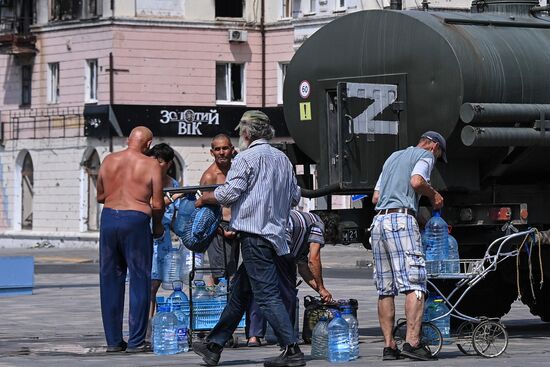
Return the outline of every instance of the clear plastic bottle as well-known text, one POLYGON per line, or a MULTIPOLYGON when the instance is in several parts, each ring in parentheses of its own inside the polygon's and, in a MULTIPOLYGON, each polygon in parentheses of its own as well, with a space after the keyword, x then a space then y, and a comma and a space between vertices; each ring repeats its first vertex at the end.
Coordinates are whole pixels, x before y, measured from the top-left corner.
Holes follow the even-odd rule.
POLYGON ((445 262, 446 266, 445 273, 460 273, 460 261, 458 249, 458 244, 456 239, 450 234, 448 236, 448 256, 445 262))
POLYGON ((342 318, 348 323, 349 333, 350 358, 350 360, 358 359, 359 355, 359 328, 358 321, 353 314, 351 306, 350 305, 341 307, 342 313, 342 318))
MULTIPOLYGON (((192 268, 193 252, 188 249, 182 244, 180 238, 180 244, 179 248, 181 253, 182 263, 180 271, 180 278, 187 286, 189 283, 189 274, 192 268)), ((204 254, 202 253, 194 253, 195 261, 195 268, 199 268, 202 267, 204 254)), ((197 272, 195 275, 195 279, 202 279, 203 272, 197 272)))
POLYGON ((177 319, 178 323, 176 330, 176 335, 178 347, 178 353, 184 352, 188 352, 189 350, 188 331, 188 327, 189 323, 188 314, 185 314, 182 303, 176 303, 172 305, 173 312, 177 319))
POLYGON ((170 306, 165 304, 159 307, 158 313, 153 317, 153 351, 155 354, 162 355, 174 354, 178 353, 178 347, 176 331, 178 325, 178 321, 174 313, 170 312, 170 306))
POLYGON ((201 280, 198 280, 194 282, 193 294, 192 292, 193 308, 194 313, 193 316, 193 329, 210 329, 212 325, 212 312, 213 306, 212 304, 213 300, 210 293, 207 289, 205 282, 201 280))
POLYGON ((425 247, 425 254, 427 262, 426 267, 427 274, 438 274, 442 272, 442 260, 447 259, 448 253, 448 226, 441 216, 439 211, 434 211, 432 217, 427 223, 425 227, 423 243, 425 247))
POLYGON ((311 353, 312 359, 328 360, 328 319, 326 315, 322 315, 312 331, 311 353))
POLYGON ((348 362, 350 357, 349 342, 349 328, 347 323, 341 316, 340 312, 335 312, 334 317, 328 327, 328 360, 332 363, 344 363, 348 362))
POLYGON ((187 296, 182 289, 183 283, 180 281, 175 281, 173 284, 174 290, 171 294, 166 301, 171 307, 171 311, 174 311, 174 306, 180 306, 182 312, 186 315, 187 319, 187 324, 189 319, 189 300, 187 296))
POLYGON ((164 257, 164 267, 162 277, 162 285, 164 289, 172 289, 174 281, 181 281, 180 276, 182 264, 182 255, 179 248, 172 247, 168 253, 164 257))
POLYGON ((432 302, 431 315, 432 323, 436 325, 441 332, 443 339, 450 339, 450 314, 437 320, 432 320, 434 319, 447 313, 448 313, 449 309, 442 298, 435 297, 432 302))

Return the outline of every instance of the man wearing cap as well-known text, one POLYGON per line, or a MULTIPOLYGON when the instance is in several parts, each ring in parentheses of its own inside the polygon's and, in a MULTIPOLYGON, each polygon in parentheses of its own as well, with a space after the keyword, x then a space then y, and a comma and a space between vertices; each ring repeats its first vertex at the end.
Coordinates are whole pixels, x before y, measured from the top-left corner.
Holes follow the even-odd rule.
POLYGON ((418 225, 415 216, 418 211, 419 198, 425 195, 431 202, 433 209, 440 209, 443 205, 443 198, 430 184, 430 176, 436 159, 440 159, 446 163, 446 141, 438 132, 428 131, 422 135, 416 147, 410 147, 393 153, 385 162, 380 176, 376 185, 372 200, 377 213, 371 226, 371 242, 375 266, 374 279, 378 294, 378 316, 384 339, 383 360, 396 360, 401 355, 418 360, 429 360, 433 358, 428 348, 420 342, 420 336, 427 282, 425 267, 425 259, 418 225), (407 320, 407 329, 406 342, 403 346, 403 350, 399 351, 393 338, 395 311, 394 297, 399 293, 406 294, 405 313, 407 320))
POLYGON ((265 367, 288 366, 302 366, 306 364, 303 354, 297 344, 297 339, 284 305, 278 287, 278 275, 274 261, 274 257, 289 254, 289 247, 284 236, 291 207, 298 204, 300 197, 300 189, 297 185, 292 165, 283 153, 269 145, 268 141, 274 136, 274 130, 264 112, 252 110, 244 113, 238 125, 241 151, 233 161, 225 182, 214 191, 206 193, 195 202, 197 207, 207 204, 219 204, 231 208, 230 230, 238 232, 241 244, 242 263, 231 283, 231 294, 227 304, 218 322, 211 331, 204 342, 193 343, 193 350, 202 357, 207 366, 217 365, 224 345, 231 337, 242 317, 252 294, 278 337, 278 342, 284 349, 282 355, 264 362, 265 367))

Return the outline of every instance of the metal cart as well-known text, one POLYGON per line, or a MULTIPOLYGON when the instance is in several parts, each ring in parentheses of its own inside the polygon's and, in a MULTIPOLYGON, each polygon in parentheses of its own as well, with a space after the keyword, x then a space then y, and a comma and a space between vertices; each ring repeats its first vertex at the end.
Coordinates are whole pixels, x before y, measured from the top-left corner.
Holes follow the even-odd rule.
MULTIPOLYGON (((511 239, 523 237, 522 245, 535 233, 536 229, 524 231, 501 237, 492 242, 481 259, 460 259, 459 271, 455 273, 428 273, 428 287, 434 290, 436 294, 442 298, 449 309, 446 313, 428 321, 422 323, 421 341, 430 348, 432 355, 436 356, 441 350, 443 343, 443 338, 441 332, 433 322, 446 317, 450 315, 463 321, 453 336, 459 350, 466 355, 478 355, 489 358, 497 357, 505 351, 508 345, 508 334, 505 327, 498 318, 472 317, 464 314, 457 310, 458 306, 468 292, 485 277, 488 273, 496 270, 499 263, 511 257, 518 257, 522 246, 514 246, 510 249, 505 246, 511 239), (455 287, 447 296, 433 283, 437 279, 447 279, 456 280, 455 287), (452 297, 457 294, 460 289, 462 292, 455 302, 451 302, 452 297)), ((404 343, 406 335, 406 319, 398 319, 393 334, 398 345, 404 343)), ((453 260, 444 260, 440 262, 449 270, 449 263, 453 260)))

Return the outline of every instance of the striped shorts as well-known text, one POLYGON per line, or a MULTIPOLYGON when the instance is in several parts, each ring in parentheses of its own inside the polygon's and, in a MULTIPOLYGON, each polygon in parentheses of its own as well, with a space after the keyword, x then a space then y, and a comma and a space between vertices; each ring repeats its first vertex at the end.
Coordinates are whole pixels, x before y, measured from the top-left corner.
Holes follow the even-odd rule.
POLYGON ((379 295, 388 296, 409 291, 421 291, 425 293, 427 279, 425 267, 425 257, 422 247, 418 225, 414 217, 403 213, 393 213, 375 216, 370 229, 371 233, 371 242, 375 266, 374 273, 374 281, 379 295))

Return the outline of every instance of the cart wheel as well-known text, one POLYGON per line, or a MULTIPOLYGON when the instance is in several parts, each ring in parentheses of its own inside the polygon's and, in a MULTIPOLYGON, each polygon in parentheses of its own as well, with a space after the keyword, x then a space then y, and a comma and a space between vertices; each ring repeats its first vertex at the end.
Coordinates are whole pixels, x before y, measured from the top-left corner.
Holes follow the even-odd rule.
MULTIPOLYGON (((431 354, 435 357, 441 350, 443 343, 443 339, 442 335, 440 331, 433 323, 429 322, 422 322, 422 332, 421 342, 429 347, 431 354)), ((405 343, 406 337, 407 325, 406 320, 398 320, 398 322, 394 329, 393 334, 397 346, 401 346, 405 343)))
POLYGON ((468 355, 476 355, 477 353, 473 347, 473 333, 476 326, 473 322, 466 321, 461 323, 457 331, 457 338, 456 343, 458 348, 463 354, 468 355))
POLYGON ((473 347, 478 354, 487 358, 493 358, 499 356, 506 350, 508 343, 508 335, 504 326, 499 322, 487 320, 475 327, 472 338, 473 347))

